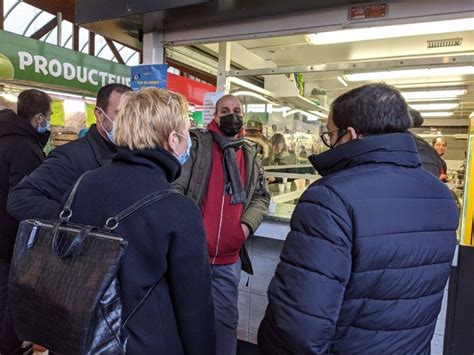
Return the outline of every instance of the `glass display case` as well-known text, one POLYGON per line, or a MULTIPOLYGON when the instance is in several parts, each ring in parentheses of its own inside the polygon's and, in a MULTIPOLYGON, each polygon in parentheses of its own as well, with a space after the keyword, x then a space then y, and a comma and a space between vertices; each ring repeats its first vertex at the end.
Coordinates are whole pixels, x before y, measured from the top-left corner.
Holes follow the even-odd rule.
POLYGON ((320 120, 312 117, 299 110, 273 104, 267 102, 263 103, 257 99, 250 97, 244 96, 239 98, 243 101, 245 116, 245 130, 246 138, 256 143, 261 156, 269 188, 272 198, 268 214, 260 228, 256 231, 256 235, 276 239, 285 239, 289 229, 289 223, 294 209, 301 195, 309 185, 320 177, 310 163, 308 157, 327 149, 321 142, 319 136, 322 124, 320 120))

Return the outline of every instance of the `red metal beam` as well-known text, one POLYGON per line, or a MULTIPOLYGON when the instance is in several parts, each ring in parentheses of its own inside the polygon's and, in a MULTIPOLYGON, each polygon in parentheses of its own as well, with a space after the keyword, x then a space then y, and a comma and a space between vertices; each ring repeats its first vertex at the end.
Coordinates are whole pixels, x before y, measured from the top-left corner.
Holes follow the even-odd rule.
POLYGON ((54 17, 47 23, 30 36, 30 38, 38 40, 40 39, 49 32, 54 29, 57 25, 57 19, 58 18, 54 17))
POLYGON ((180 63, 167 58, 166 60, 169 65, 181 71, 191 75, 212 85, 216 86, 217 82, 217 78, 214 76, 210 74, 202 72, 192 68, 186 66, 180 63))
POLYGON ((2 0, 0 0, 0 30, 3 30, 4 28, 4 1, 2 0))
POLYGON ((88 51, 89 55, 91 55, 95 56, 95 33, 90 31, 89 32, 89 44, 88 51))
POLYGON ((75 23, 75 0, 22 0, 25 2, 40 9, 50 13, 54 15, 60 11, 63 15, 63 19, 75 23))
POLYGON ((73 50, 79 51, 79 26, 75 24, 72 24, 73 28, 72 37, 72 41, 73 47, 72 45, 73 50))
POLYGON ((108 45, 117 61, 121 64, 125 64, 125 63, 122 57, 116 47, 112 40, 104 37, 107 44, 108 45))

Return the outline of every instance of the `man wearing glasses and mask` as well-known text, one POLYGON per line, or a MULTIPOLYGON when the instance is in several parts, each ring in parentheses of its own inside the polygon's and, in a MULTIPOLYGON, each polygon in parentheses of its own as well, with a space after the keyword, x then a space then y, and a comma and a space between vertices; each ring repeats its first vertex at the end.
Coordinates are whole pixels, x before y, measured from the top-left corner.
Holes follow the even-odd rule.
POLYGON ((428 354, 450 269, 456 243, 458 212, 449 190, 431 173, 422 168, 414 140, 407 130, 410 126, 408 107, 400 93, 393 87, 383 84, 371 84, 350 91, 337 98, 332 104, 326 131, 321 136, 325 144, 331 149, 309 159, 322 178, 311 185, 302 195, 292 217, 291 230, 287 237, 275 275, 269 287, 269 305, 259 330, 258 343, 264 354, 314 354, 325 353, 370 354, 396 353, 403 354, 428 354))
MULTIPOLYGON (((232 95, 226 95, 217 100, 214 118, 205 130, 190 130, 193 142, 190 157, 182 169, 181 177, 174 184, 175 188, 193 199, 201 209, 207 238, 209 261, 211 265, 212 285, 216 324, 217 355, 231 355, 236 353, 238 314, 238 288, 240 277, 241 264, 239 253, 246 240, 259 226, 268 209, 269 198, 260 158, 256 153, 256 145, 244 139, 242 104, 238 98, 232 95)), ((252 271, 241 266, 244 271, 252 271)), ((243 262, 247 259, 243 257, 243 262)))

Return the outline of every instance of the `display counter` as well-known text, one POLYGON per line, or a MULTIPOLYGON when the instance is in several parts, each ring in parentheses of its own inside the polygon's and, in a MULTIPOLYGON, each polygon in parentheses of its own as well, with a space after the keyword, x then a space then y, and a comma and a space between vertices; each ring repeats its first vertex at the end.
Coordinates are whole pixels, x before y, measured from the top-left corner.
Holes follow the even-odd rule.
POLYGON ((306 165, 284 166, 271 166, 265 167, 265 176, 278 179, 277 182, 269 184, 269 189, 272 199, 268 214, 258 229, 254 233, 255 236, 281 240, 285 240, 287 235, 290 230, 290 223, 293 212, 300 197, 309 185, 321 176, 309 173, 314 170, 310 164, 306 165), (305 171, 308 173, 296 173, 296 171, 305 171))

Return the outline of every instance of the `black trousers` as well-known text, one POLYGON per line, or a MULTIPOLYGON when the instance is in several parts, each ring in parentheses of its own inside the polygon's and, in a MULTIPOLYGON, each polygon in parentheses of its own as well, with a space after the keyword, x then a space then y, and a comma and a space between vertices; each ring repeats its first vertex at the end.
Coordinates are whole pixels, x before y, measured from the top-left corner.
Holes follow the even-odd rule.
POLYGON ((10 262, 0 259, 0 353, 3 355, 8 355, 17 353, 20 350, 22 343, 18 338, 15 331, 11 312, 7 304, 8 274, 9 276, 10 262))

